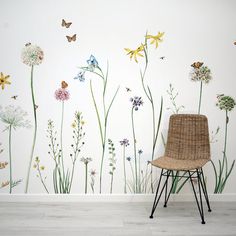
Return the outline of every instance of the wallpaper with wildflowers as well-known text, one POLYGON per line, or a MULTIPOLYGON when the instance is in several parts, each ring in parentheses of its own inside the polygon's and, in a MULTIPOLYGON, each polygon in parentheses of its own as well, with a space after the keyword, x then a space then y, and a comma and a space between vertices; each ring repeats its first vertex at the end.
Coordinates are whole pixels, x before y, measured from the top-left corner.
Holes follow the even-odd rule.
MULTIPOLYGON (((236 103, 235 84, 236 38, 235 25, 236 17, 233 10, 236 6, 235 1, 210 1, 132 0, 110 1, 106 0, 90 1, 76 0, 62 1, 23 1, 0 0, 1 13, 0 32, 1 36, 0 47, 1 54, 0 73, 0 194, 13 193, 66 194, 74 193, 87 194, 149 194, 154 192, 158 178, 159 170, 151 165, 151 161, 163 154, 166 142, 169 116, 173 114, 203 114, 208 117, 210 133, 211 151, 211 161, 205 166, 206 182, 211 194, 236 193, 235 142, 236 117, 235 108, 236 103)), ((172 193, 186 193, 191 190, 189 182, 179 177, 172 179, 173 185, 172 193)))

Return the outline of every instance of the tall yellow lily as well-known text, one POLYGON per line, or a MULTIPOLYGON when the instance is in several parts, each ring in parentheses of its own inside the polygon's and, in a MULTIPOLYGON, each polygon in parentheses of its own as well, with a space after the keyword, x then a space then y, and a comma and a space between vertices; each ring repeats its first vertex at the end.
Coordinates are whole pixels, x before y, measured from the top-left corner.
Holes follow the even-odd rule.
POLYGON ((137 56, 143 57, 144 56, 140 53, 144 51, 144 46, 142 43, 137 49, 133 50, 129 49, 130 48, 125 48, 125 51, 127 51, 127 55, 130 55, 130 59, 135 58, 133 59, 137 62, 135 63, 138 63, 137 56))
POLYGON ((8 78, 11 76, 7 75, 5 76, 1 71, 0 76, 0 85, 3 91, 3 89, 4 89, 6 84, 11 84, 8 80, 8 78))
POLYGON ((163 41, 162 36, 163 38, 164 32, 158 32, 158 34, 156 35, 146 35, 146 39, 150 39, 152 41, 149 43, 154 44, 154 42, 157 49, 159 43, 163 41))

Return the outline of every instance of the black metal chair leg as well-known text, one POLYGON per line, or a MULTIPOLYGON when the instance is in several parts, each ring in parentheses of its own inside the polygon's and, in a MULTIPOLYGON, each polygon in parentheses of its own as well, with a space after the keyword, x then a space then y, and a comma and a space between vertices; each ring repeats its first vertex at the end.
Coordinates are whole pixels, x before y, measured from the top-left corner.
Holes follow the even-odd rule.
POLYGON ((162 177, 163 172, 163 168, 161 171, 161 173, 159 179, 158 186, 157 187, 156 194, 154 200, 152 209, 151 213, 150 218, 153 218, 153 214, 155 210, 154 207, 155 207, 155 203, 157 199, 159 189, 162 177))
POLYGON ((164 207, 167 207, 167 200, 168 202, 167 197, 168 183, 168 181, 171 171, 167 171, 166 183, 165 188, 165 194, 164 207))
POLYGON ((157 188, 155 197, 151 213, 150 218, 153 218, 153 215, 159 202, 159 201, 164 190, 167 182, 167 177, 164 184, 159 195, 159 196, 158 198, 158 194, 160 186, 161 181, 163 174, 163 168, 160 175, 159 182, 157 188))
MULTIPOLYGON (((165 196, 165 200, 164 207, 167 207, 167 204, 171 193, 174 186, 174 181, 172 181, 172 184, 168 194, 167 199, 165 196)), ((173 171, 171 171, 172 173, 172 178, 176 179, 177 175, 178 175, 178 171, 177 170, 174 178, 173 171)))
POLYGON ((201 177, 199 172, 197 168, 196 172, 197 170, 198 182, 199 195, 200 199, 200 204, 202 215, 202 224, 205 224, 204 217, 204 212, 202 200, 201 187, 201 177))
POLYGON ((200 176, 200 180, 203 191, 205 198, 208 208, 208 212, 211 212, 212 211, 210 205, 209 199, 208 196, 207 189, 205 181, 204 174, 202 168, 201 169, 200 176), (201 177, 202 175, 202 179, 201 177))
MULTIPOLYGON (((200 202, 201 202, 199 205, 199 201, 197 197, 197 196, 193 182, 191 173, 190 172, 189 170, 188 172, 190 180, 193 190, 197 205, 200 215, 202 222, 200 223, 205 224, 204 218, 204 214, 202 206, 202 200, 200 188, 199 187, 200 202), (201 203, 201 207, 200 205, 201 203)), ((198 182, 199 184, 199 180, 198 178, 198 182)))

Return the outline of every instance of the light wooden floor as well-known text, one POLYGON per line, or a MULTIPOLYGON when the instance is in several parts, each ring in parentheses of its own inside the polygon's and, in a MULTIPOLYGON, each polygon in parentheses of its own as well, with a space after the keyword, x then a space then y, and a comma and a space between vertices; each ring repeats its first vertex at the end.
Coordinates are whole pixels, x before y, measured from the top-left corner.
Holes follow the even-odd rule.
POLYGON ((170 202, 168 208, 164 208, 160 205, 157 210, 153 219, 149 219, 151 203, 6 203, 0 202, 0 235, 3 236, 60 236, 89 236, 147 236, 158 235, 165 236, 170 235, 187 236, 212 235, 216 236, 227 235, 236 236, 236 203, 212 203, 212 213, 205 212, 206 225, 201 225, 198 211, 194 203, 184 203, 170 202))

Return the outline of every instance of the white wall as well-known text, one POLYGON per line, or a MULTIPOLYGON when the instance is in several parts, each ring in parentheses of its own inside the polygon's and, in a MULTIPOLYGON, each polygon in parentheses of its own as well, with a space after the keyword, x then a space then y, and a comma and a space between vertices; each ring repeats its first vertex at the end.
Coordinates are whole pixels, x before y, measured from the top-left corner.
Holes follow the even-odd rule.
MULTIPOLYGON (((180 92, 176 102, 185 106, 184 112, 191 113, 196 113, 198 104, 199 84, 190 81, 189 77, 190 65, 195 61, 203 61, 212 71, 213 80, 203 88, 203 96, 202 113, 207 115, 209 119, 210 130, 215 130, 218 125, 221 129, 217 137, 218 142, 212 145, 212 158, 215 162, 222 157, 224 134, 224 113, 215 106, 216 94, 222 94, 229 95, 235 98, 236 46, 232 44, 236 39, 235 30, 236 26, 235 1, 186 0, 180 1, 172 0, 129 0, 111 1, 107 0, 91 1, 74 0, 58 1, 0 0, 1 11, 0 30, 1 39, 0 48, 1 55, 0 72, 10 75, 11 85, 0 91, 0 105, 4 107, 10 104, 19 105, 29 113, 29 119, 33 121, 33 116, 30 89, 30 68, 22 63, 20 56, 22 49, 27 42, 38 45, 43 49, 45 56, 43 63, 35 68, 35 88, 39 127, 35 152, 35 156, 39 156, 46 168, 43 174, 47 176, 46 183, 51 193, 53 193, 52 176, 53 162, 48 155, 48 141, 46 137, 47 119, 53 119, 59 131, 60 124, 61 105, 54 97, 54 91, 59 87, 62 80, 68 82, 71 98, 65 105, 64 149, 67 154, 66 165, 70 166, 69 156, 71 140, 71 126, 75 109, 84 113, 86 138, 80 157, 90 157, 94 160, 89 165, 89 169, 94 168, 99 171, 101 148, 96 116, 89 90, 89 78, 83 83, 72 79, 78 72, 78 67, 86 65, 86 61, 92 53, 97 59, 101 67, 105 69, 108 59, 110 67, 108 94, 110 98, 119 84, 120 90, 112 108, 108 128, 108 138, 112 139, 116 146, 117 169, 114 175, 114 193, 123 193, 122 149, 118 142, 124 138, 128 138, 131 144, 127 150, 127 156, 133 156, 131 121, 130 117, 131 107, 129 98, 135 94, 144 97, 144 105, 135 115, 135 122, 137 126, 137 146, 143 150, 143 163, 150 159, 151 149, 151 118, 150 105, 145 97, 141 86, 139 74, 139 66, 144 66, 142 58, 139 64, 129 60, 124 50, 125 47, 134 48, 142 42, 146 31, 154 35, 159 31, 165 31, 164 40, 156 50, 150 45, 150 63, 146 78, 153 92, 157 111, 159 107, 161 94, 164 98, 164 110, 162 124, 164 134, 170 111, 165 109, 171 105, 166 91, 170 83, 180 92), (69 29, 60 27, 62 18, 73 23, 69 29), (65 36, 74 34, 78 37, 76 42, 68 43, 65 36), (18 95, 17 100, 11 99, 12 95, 18 95), (130 93, 126 92, 126 87, 132 88, 130 93), (165 60, 160 60, 160 56, 165 56, 165 60)), ((23 183, 13 189, 13 193, 23 193, 33 134, 33 130, 19 129, 13 132, 13 179, 24 179, 23 183)), ((234 136, 236 127, 235 110, 230 113, 227 156, 230 163, 235 159, 234 136)), ((72 189, 72 193, 84 193, 84 165, 78 160, 72 189)), ((36 176, 36 172, 33 168, 31 172, 29 193, 45 193, 42 185, 36 176)), ((8 160, 8 132, 1 132, 0 138, 4 151, 0 156, 0 161, 8 160)), ((109 192, 109 185, 110 179, 108 163, 108 158, 106 154, 104 164, 103 193, 109 192)), ((225 193, 236 193, 235 185, 236 169, 234 169, 225 188, 225 193)), ((206 168, 209 191, 213 193, 214 177, 212 168, 209 163, 206 168)), ((9 179, 9 168, 0 171, 0 182, 9 179)), ((96 96, 100 95, 101 88, 97 79, 93 78, 96 96)), ((160 138, 157 145, 157 155, 162 155, 163 149, 160 138)), ((95 188, 97 193, 99 188, 97 175, 95 188)), ((0 190, 1 194, 9 191, 7 187, 0 190)), ((4 129, 5 125, 1 121, 0 130, 4 129)))

